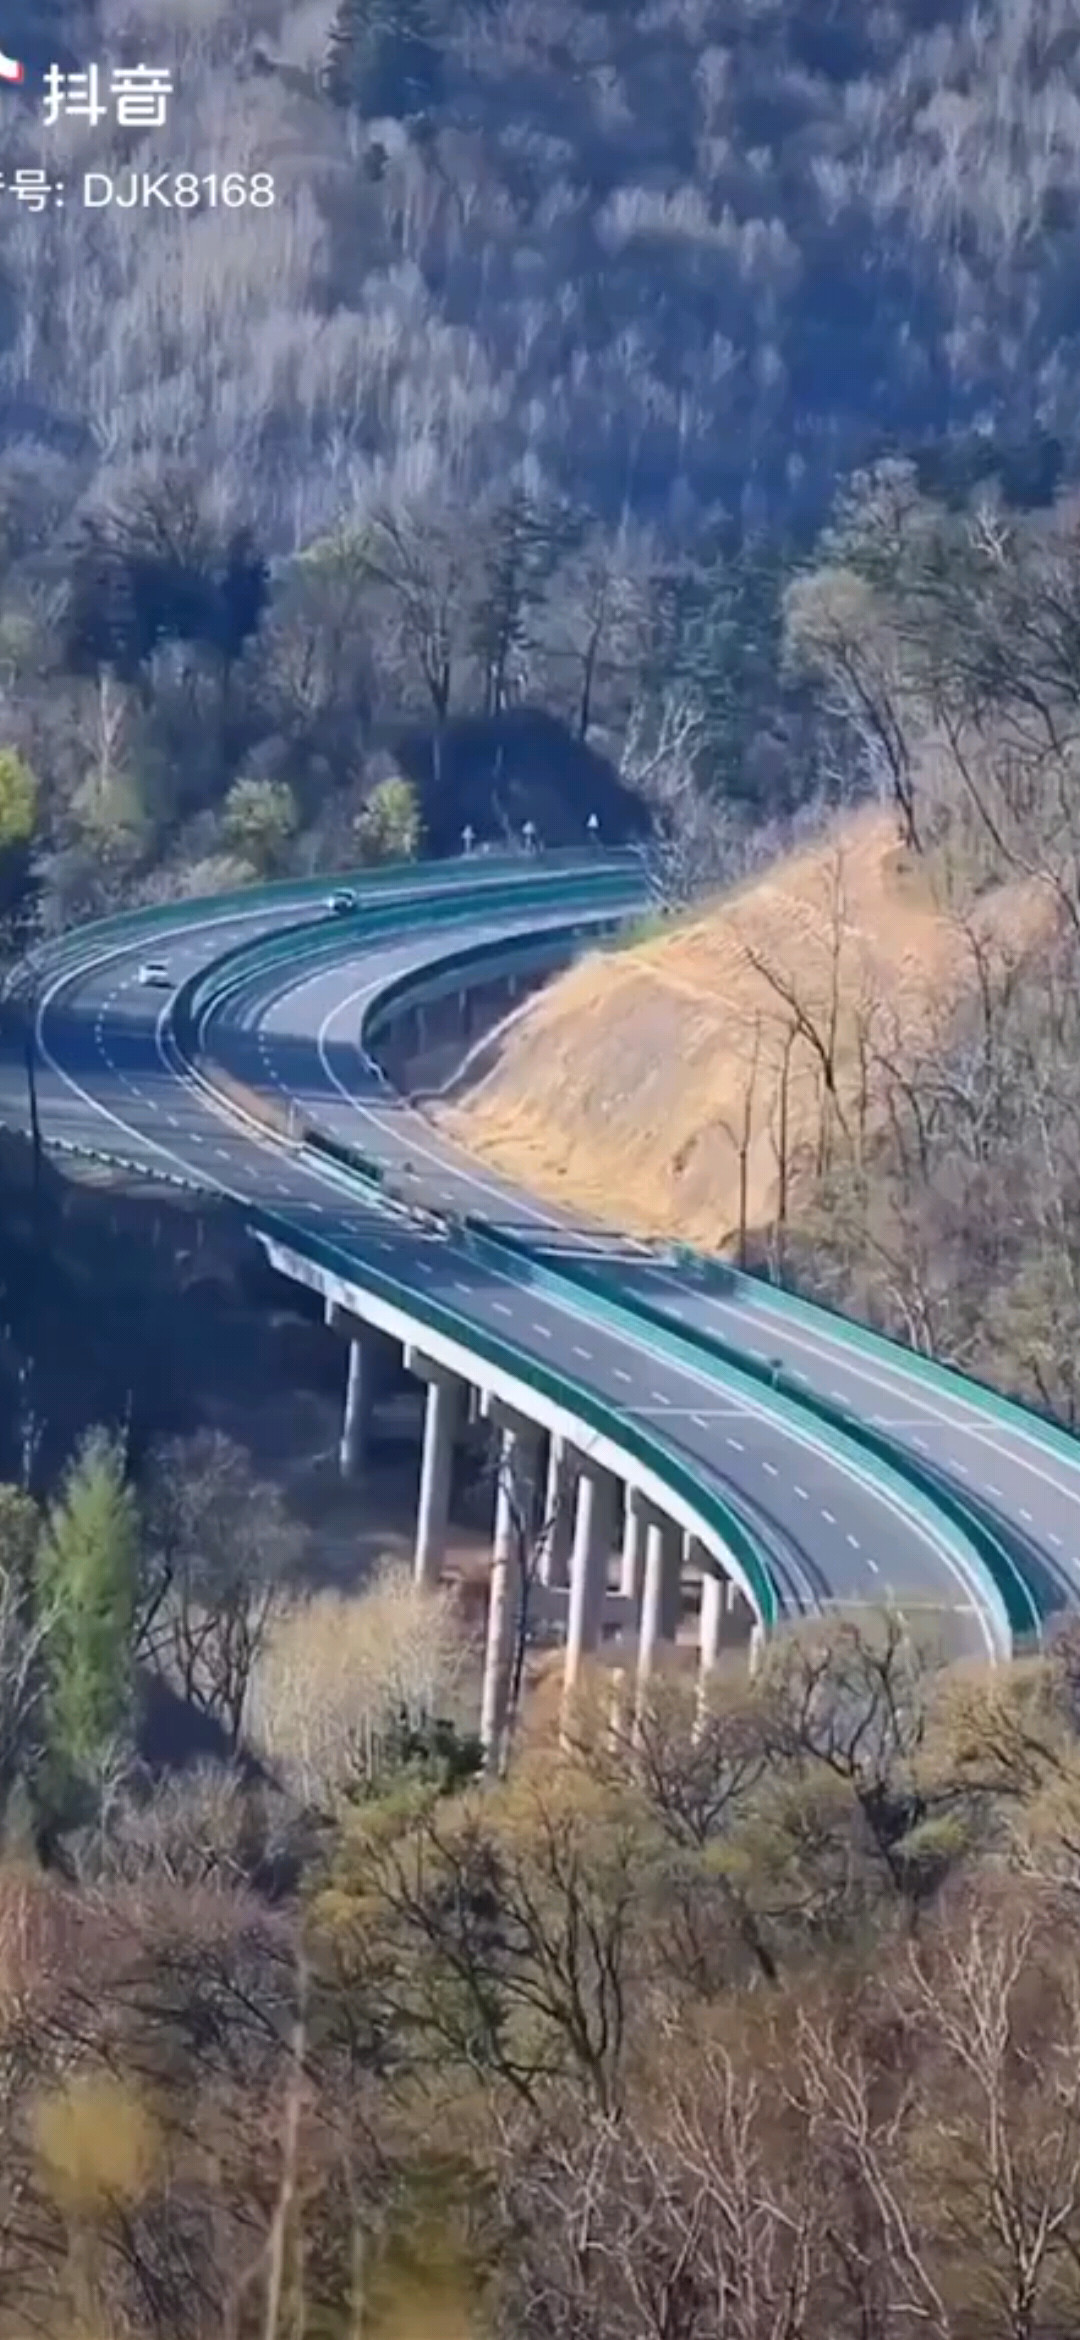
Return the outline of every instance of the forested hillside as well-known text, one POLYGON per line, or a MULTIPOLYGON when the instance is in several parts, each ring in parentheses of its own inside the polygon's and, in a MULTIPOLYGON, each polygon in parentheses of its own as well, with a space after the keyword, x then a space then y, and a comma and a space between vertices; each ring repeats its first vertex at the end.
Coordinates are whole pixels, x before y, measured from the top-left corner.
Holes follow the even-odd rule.
MULTIPOLYGON (((0 657, 5 743, 25 759, 0 790, 9 899, 21 893, 32 838, 50 922, 129 892, 357 852, 356 819, 372 789, 402 768, 420 792, 428 842, 447 850, 466 821, 495 833, 531 812, 550 835, 576 834, 586 795, 614 833, 634 816, 616 776, 655 799, 691 778, 742 807, 778 814, 837 779, 801 690, 778 676, 778 590, 852 466, 897 449, 916 455, 924 485, 953 496, 991 471, 1019 501, 1044 498, 1074 474, 1079 29, 1062 0, 968 8, 910 0, 874 9, 748 0, 340 0, 179 0, 171 8, 14 2, 3 37, 32 68, 25 93, 4 93, 0 398, 0 657), (135 131, 67 116, 45 130, 35 76, 48 63, 167 66, 176 84, 166 129, 135 131), (264 208, 83 207, 84 171, 270 172, 277 201, 264 208), (64 178, 64 206, 29 210, 11 190, 13 171, 37 166, 64 178)), ((411 839, 417 807, 398 792, 376 802, 358 849, 411 839)))
MULTIPOLYGON (((550 841, 646 834, 671 921, 575 980, 629 996, 637 1056, 576 1022, 573 1082, 550 1054, 527 1099, 552 1149, 593 1063, 603 1074, 602 1208, 619 1216, 619 1179, 663 1179, 662 1226, 701 1172, 699 1231, 1080 1422, 1080 16, 1062 0, 130 0, 6 0, 0 37, 28 78, 0 91, 0 953, 118 902, 514 835, 529 817, 550 841), (162 129, 41 114, 46 67, 161 67, 175 85, 162 129), (199 203, 86 204, 83 181, 195 172, 199 203), (749 966, 750 1083, 729 1081, 739 950, 749 966), (696 900, 796 842, 755 898, 696 900), (781 1083, 758 1120, 766 1016, 781 1083), (656 1017, 643 958, 673 978, 656 1017), (706 1184, 721 1139, 727 1200, 706 1184)), ((1080 1888, 1080 1658, 1074 1626, 985 1679, 919 1642, 920 1611, 796 1628, 696 1687, 673 1644, 633 1724, 598 1666, 555 1737, 551 1661, 528 1605, 538 1538, 520 1521, 519 1652, 503 1776, 479 1781, 477 1579, 362 1571, 387 1534, 377 1471, 346 1487, 337 1472, 342 1368, 325 1325, 256 1269, 226 1214, 68 1177, 14 1136, 4 1140, 0 1297, 0 2340, 1073 2340, 1080 2327, 1080 2013, 1073 1934, 1080 1888)), ((470 1425, 466 1478, 486 1556, 500 1465, 496 1423, 470 1425)), ((407 1398, 388 1391, 383 1448, 401 1466, 407 1398)))

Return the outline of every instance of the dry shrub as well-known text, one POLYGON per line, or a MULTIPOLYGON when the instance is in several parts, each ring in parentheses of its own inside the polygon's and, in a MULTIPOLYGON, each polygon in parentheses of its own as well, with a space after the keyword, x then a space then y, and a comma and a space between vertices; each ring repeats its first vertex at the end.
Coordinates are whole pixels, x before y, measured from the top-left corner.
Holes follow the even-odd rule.
POLYGON ((41 2017, 68 1975, 78 1967, 83 1954, 83 1925, 77 1897, 30 1867, 11 1861, 0 1872, 0 2034, 29 2016, 41 2017))
POLYGON ((252 1741, 306 1803, 320 1803, 342 1789, 359 1772, 377 1768, 382 1746, 402 1713, 412 1722, 454 1711, 468 1655, 451 1588, 430 1590, 416 1585, 407 1567, 393 1561, 382 1568, 368 1589, 356 1598, 328 1591, 293 1605, 279 1619, 260 1662, 252 1694, 250 1729, 252 1741))
POLYGON ((39 2098, 32 2117, 36 2154, 54 2201, 68 2212, 81 2215, 103 2206, 138 2204, 150 2189, 159 2163, 161 2142, 158 2126, 143 2098, 128 2082, 99 2071, 71 2078, 39 2098))

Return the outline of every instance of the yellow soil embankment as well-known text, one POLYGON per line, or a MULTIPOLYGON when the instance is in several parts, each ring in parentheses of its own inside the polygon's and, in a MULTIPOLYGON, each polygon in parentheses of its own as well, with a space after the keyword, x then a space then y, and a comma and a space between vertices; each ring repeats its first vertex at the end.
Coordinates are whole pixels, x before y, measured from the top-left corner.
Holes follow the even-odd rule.
POLYGON ((986 895, 964 923, 936 903, 926 866, 901 852, 891 818, 876 810, 846 819, 834 832, 707 909, 631 947, 589 955, 535 999, 508 1032, 497 1063, 472 1092, 441 1109, 442 1124, 475 1153, 552 1200, 647 1234, 674 1234, 719 1250, 737 1235, 744 1188, 746 1227, 761 1228, 777 1216, 781 1157, 787 1162, 789 1211, 815 1175, 824 1121, 839 1117, 852 1143, 880 1128, 883 1090, 987 976, 992 984, 1046 925, 1052 909, 1046 889, 1016 885, 986 895))

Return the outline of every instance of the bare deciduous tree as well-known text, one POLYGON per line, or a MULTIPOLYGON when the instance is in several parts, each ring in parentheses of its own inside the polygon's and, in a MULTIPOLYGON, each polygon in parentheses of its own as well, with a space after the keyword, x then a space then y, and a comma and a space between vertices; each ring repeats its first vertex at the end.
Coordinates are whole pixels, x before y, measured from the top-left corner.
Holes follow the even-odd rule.
POLYGON ((136 1650, 171 1676, 191 1703, 221 1724, 233 1748, 239 1740, 254 1668, 303 1547, 304 1534, 288 1517, 276 1487, 256 1479, 245 1451, 217 1432, 166 1442, 153 1457, 149 1483, 147 1556, 136 1636, 136 1650))

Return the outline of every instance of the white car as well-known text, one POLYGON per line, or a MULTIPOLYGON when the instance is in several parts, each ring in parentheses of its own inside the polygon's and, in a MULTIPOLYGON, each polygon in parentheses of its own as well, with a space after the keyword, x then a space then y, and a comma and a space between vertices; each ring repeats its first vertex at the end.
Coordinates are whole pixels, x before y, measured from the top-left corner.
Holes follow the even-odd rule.
POLYGON ((355 910, 359 907, 357 895, 347 890, 337 890, 327 898, 326 907, 334 915, 343 915, 355 910))
POLYGON ((151 960, 141 964, 138 970, 138 983, 144 987, 167 988, 171 987, 171 978, 167 964, 159 960, 151 960))

